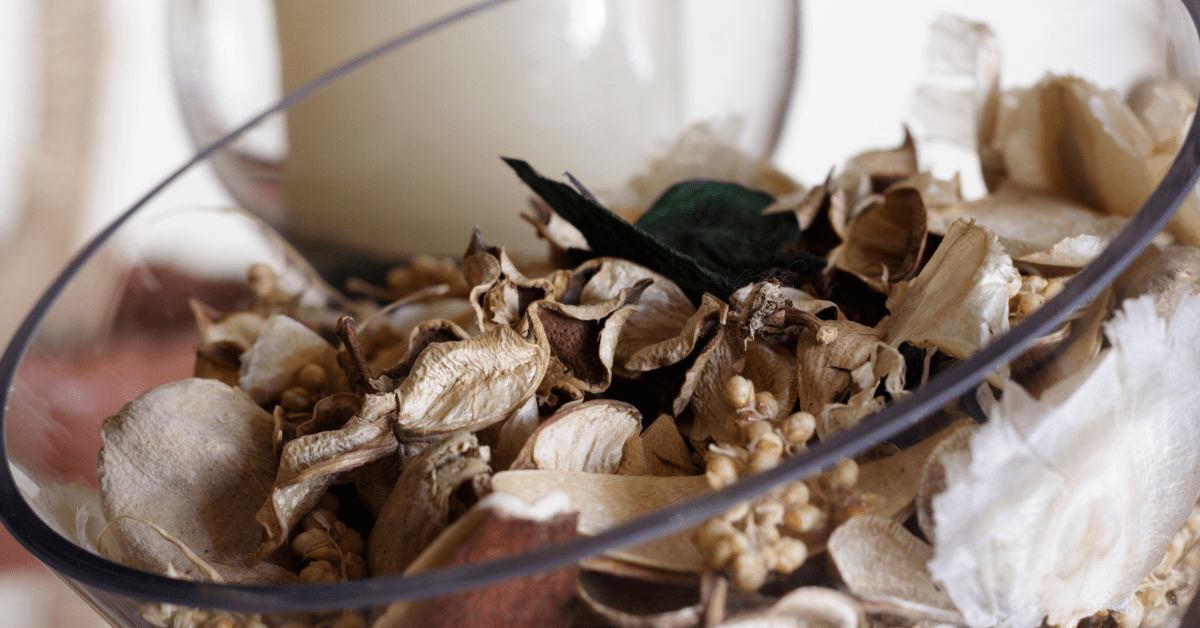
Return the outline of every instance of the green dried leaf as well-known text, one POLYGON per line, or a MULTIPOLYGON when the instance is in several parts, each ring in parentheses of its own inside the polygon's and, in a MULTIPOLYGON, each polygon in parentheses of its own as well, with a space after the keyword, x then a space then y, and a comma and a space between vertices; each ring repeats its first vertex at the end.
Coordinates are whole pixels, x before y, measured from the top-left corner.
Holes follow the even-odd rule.
MULTIPOLYGON (((706 292, 726 300, 736 288, 777 265, 788 265, 781 249, 799 239, 798 225, 771 235, 779 218, 759 216, 759 212, 773 201, 770 196, 731 184, 690 182, 668 191, 647 216, 653 215, 648 224, 659 233, 652 233, 642 226, 646 217, 636 225, 630 224, 566 184, 543 177, 524 161, 504 158, 524 182, 560 215, 583 233, 595 255, 624 258, 647 267, 675 281, 695 303, 706 292), (780 243, 772 242, 767 248, 755 250, 763 236, 779 236, 780 243), (705 188, 709 186, 732 186, 717 193, 705 188), (735 210, 723 209, 724 203, 735 201, 735 210), (729 248, 730 256, 722 256, 723 248, 729 248), (744 264, 745 258, 755 258, 749 266, 744 264), (695 232, 702 230, 711 231, 703 236, 695 232), (738 244, 731 247, 726 243, 734 241, 738 244)), ((794 268, 790 270, 806 274, 818 271, 825 265, 823 260, 803 254, 804 269, 794 268)), ((795 223, 794 216, 783 217, 795 223)))

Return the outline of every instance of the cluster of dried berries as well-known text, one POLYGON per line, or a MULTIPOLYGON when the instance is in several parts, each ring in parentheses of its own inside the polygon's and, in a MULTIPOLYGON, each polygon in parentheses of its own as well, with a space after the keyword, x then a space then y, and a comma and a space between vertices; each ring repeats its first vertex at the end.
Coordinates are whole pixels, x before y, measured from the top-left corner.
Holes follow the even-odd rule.
MULTIPOLYGON (((764 163, 742 158, 697 130, 635 188, 617 217, 580 189, 542 178, 521 162, 509 162, 540 197, 529 219, 553 247, 549 263, 520 265, 476 232, 460 261, 419 258, 364 294, 394 302, 341 313, 332 329, 297 305, 263 266, 250 270, 258 302, 248 311, 218 313, 196 305, 202 335, 194 378, 148 391, 104 423, 99 482, 104 511, 126 564, 182 578, 249 583, 323 582, 419 571, 519 552, 542 543, 596 533, 774 466, 910 394, 948 364, 966 358, 1053 297, 1096 254, 1149 193, 1194 109, 1194 99, 1173 82, 1154 85, 1129 104, 1078 78, 1052 78, 1016 94, 991 93, 980 152, 991 195, 964 201, 956 184, 919 171, 914 143, 859 155, 821 185, 806 189, 764 163)), ((1185 206, 1162 241, 1104 295, 980 386, 977 408, 951 408, 903 437, 813 477, 784 486, 684 533, 590 559, 576 567, 427 603, 398 604, 374 614, 296 620, 328 625, 398 625, 835 626, 1069 626, 1100 613, 1124 628, 1158 625, 1196 590, 1200 456, 1194 378, 1200 375, 1200 334, 1185 323, 1200 319, 1200 212, 1185 206), (648 589, 661 599, 649 606, 632 599, 648 589)), ((146 616, 158 625, 259 625, 257 618, 182 616, 187 610, 154 606, 146 616)))

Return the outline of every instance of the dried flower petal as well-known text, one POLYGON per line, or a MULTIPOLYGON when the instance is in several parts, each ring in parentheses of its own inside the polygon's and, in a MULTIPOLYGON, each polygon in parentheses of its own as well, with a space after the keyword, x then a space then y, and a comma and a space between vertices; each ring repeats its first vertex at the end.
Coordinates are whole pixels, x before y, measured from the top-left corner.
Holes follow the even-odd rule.
POLYGON ((1200 426, 1200 397, 1194 384, 1200 376, 1200 336, 1194 322, 1200 319, 1200 296, 1185 297, 1169 324, 1158 318, 1152 297, 1127 301, 1107 329, 1112 346, 1086 370, 1046 391, 1038 402, 1017 386, 1010 386, 971 441, 969 455, 943 455, 947 490, 933 499, 935 555, 929 566, 971 626, 1037 626, 1045 615, 1051 625, 1065 624, 1103 609, 1124 610, 1141 579, 1159 564, 1173 535, 1187 517, 1200 492, 1200 454, 1193 435, 1200 426))
POLYGON ((395 423, 396 434, 407 439, 425 439, 460 429, 478 430, 507 418, 532 398, 546 373, 549 356, 539 344, 526 341, 507 326, 499 326, 477 337, 457 341, 430 344, 417 357, 408 375, 396 391, 399 398, 395 423))
POLYGON ((829 263, 854 274, 878 292, 887 294, 891 283, 907 278, 916 271, 925 246, 927 227, 926 210, 922 194, 913 187, 894 187, 886 192, 878 201, 869 205, 851 222, 844 242, 828 254, 829 263))
POLYGON ((933 554, 932 548, 890 518, 874 515, 865 515, 851 518, 837 528, 828 540, 827 549, 840 575, 854 595, 861 599, 884 603, 923 614, 925 618, 950 623, 960 622, 961 618, 945 591, 933 581, 925 565, 933 554))
POLYGON ((251 569, 241 565, 259 543, 260 531, 254 514, 265 499, 276 468, 272 442, 274 419, 241 391, 209 379, 187 379, 155 388, 129 403, 116 415, 105 420, 101 430, 103 444, 99 457, 99 488, 104 514, 117 534, 126 564, 164 575, 173 565, 180 577, 200 578, 197 567, 173 544, 145 524, 117 518, 132 517, 160 526, 211 564, 225 579, 235 582, 281 583, 295 580, 295 575, 276 565, 263 562, 251 569))

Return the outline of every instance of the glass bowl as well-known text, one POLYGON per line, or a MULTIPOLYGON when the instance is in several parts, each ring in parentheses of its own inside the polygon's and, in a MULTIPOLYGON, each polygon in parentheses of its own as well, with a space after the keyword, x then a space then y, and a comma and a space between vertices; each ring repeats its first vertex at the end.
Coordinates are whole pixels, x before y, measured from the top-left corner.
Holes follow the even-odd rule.
MULTIPOLYGON (((403 576, 386 576, 318 585, 245 585, 192 581, 141 571, 102 557, 104 524, 95 493, 100 421, 117 412, 125 401, 158 384, 191 376, 199 340, 189 303, 193 298, 224 311, 246 307, 256 296, 243 282, 247 268, 259 262, 274 269, 279 286, 315 313, 353 310, 356 307, 322 278, 288 243, 256 218, 238 209, 173 209, 150 213, 142 209, 175 178, 174 175, 108 227, 73 259, 31 312, 0 361, 4 381, 3 452, 7 464, 0 466, 0 515, 10 533, 114 625, 366 625, 399 612, 398 602, 441 602, 445 606, 505 597, 461 597, 525 577, 527 583, 600 554, 680 533, 779 487, 834 467, 840 459, 859 456, 885 442, 904 445, 948 417, 947 407, 978 413, 976 390, 998 372, 1021 368, 1019 361, 1033 342, 1083 310, 1161 234, 1175 210, 1187 199, 1200 173, 1200 138, 1192 127, 1182 141, 1182 148, 1140 210, 1063 290, 1007 332, 935 376, 924 387, 784 462, 727 486, 595 534, 547 545, 513 556, 403 576), (199 260, 221 251, 219 268, 199 260)), ((876 56, 864 62, 861 42, 847 37, 837 55, 814 45, 805 50, 803 71, 816 76, 800 83, 793 134, 813 126, 849 130, 862 125, 841 95, 816 86, 836 67, 856 71, 887 65, 876 56), (806 112, 844 110, 845 115, 805 122, 806 112)), ((1131 37, 1134 46, 1189 80, 1197 64, 1196 46, 1190 47, 1199 20, 1193 3, 1164 5, 1160 39, 1131 37)), ((1002 14, 992 16, 999 33, 1027 28, 1030 38, 1044 29, 1063 37, 1062 23, 1086 23, 1087 4, 1063 2, 1061 19, 1053 28, 1027 17, 1008 31, 1002 14)), ((832 164, 856 151, 895 141, 895 126, 854 146, 830 147, 819 157, 832 164)), ((915 25, 911 38, 887 42, 889 46, 905 46, 886 58, 901 58, 926 45, 929 23, 915 25)), ((785 589, 808 583, 821 575, 803 571, 751 600, 766 606, 785 589)), ((908 100, 922 85, 929 87, 922 74, 878 100, 908 100)), ((935 169, 962 168, 953 140, 943 147, 946 161, 927 164, 935 169)), ((902 115, 920 136, 936 144, 939 136, 921 126, 920 116, 902 115)), ((818 6, 806 15, 806 42, 823 24, 818 6)), ((237 132, 199 153, 176 176, 230 142, 237 132)), ((1044 70, 1073 71, 1052 55, 1038 55, 1044 70)), ((585 612, 572 619, 576 626, 600 621, 585 612)), ((969 17, 987 22, 986 10, 973 6, 969 17)), ((690 579, 695 600, 712 598, 690 579)), ((239 133, 268 118, 271 111, 241 127, 239 133)), ((948 78, 941 88, 965 86, 948 78)))

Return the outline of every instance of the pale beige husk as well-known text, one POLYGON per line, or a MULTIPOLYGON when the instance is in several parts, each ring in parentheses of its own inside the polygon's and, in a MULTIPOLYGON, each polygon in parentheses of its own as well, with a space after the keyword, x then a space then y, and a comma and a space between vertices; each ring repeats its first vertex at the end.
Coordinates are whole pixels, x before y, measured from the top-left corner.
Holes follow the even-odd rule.
POLYGON ((933 549, 891 518, 872 515, 853 516, 837 528, 828 540, 827 550, 841 577, 855 596, 862 599, 891 604, 949 623, 956 623, 962 620, 946 592, 931 577, 925 563, 933 556, 933 549))
POLYGON ((904 279, 914 272, 923 252, 927 231, 926 208, 922 193, 913 187, 902 186, 889 189, 884 195, 861 211, 850 224, 842 244, 827 255, 829 264, 852 273, 873 289, 884 294, 889 292, 891 283, 904 279))
POLYGON ((295 582, 295 574, 273 563, 260 563, 254 567, 242 566, 259 543, 260 529, 254 515, 267 497, 277 464, 272 446, 273 418, 243 392, 211 379, 187 379, 155 388, 132 401, 102 424, 98 472, 100 497, 106 519, 114 522, 108 533, 117 535, 126 564, 163 575, 173 568, 182 579, 205 579, 201 571, 179 548, 142 521, 158 525, 207 562, 227 581, 249 583, 295 582))
MULTIPOLYGON (((528 502, 534 502, 555 491, 565 493, 570 499, 571 508, 579 512, 578 530, 581 534, 592 535, 674 504, 680 503, 711 490, 704 476, 666 477, 616 475, 561 471, 522 470, 499 472, 492 477, 492 487, 496 492, 509 494, 528 502)), ((691 540, 691 529, 638 546, 610 551, 608 555, 638 564, 671 571, 697 572, 704 569, 704 562, 691 540)))
POLYGON ((616 473, 622 462, 622 454, 626 441, 637 436, 641 428, 641 415, 631 404, 615 400, 590 400, 566 405, 532 432, 511 468, 574 471, 593 473, 616 473))
POLYGON ((867 614, 859 603, 845 594, 830 588, 810 586, 797 588, 787 593, 767 609, 745 613, 727 619, 718 624, 716 628, 868 628, 867 614))

